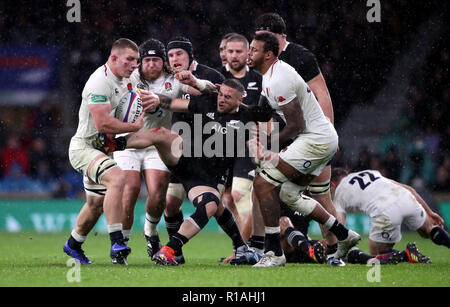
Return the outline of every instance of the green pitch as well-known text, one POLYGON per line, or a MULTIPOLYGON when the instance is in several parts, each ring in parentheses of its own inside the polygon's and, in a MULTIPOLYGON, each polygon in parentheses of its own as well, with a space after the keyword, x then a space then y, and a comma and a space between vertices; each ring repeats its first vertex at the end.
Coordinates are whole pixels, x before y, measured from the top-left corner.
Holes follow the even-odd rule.
MULTIPOLYGON (((271 287, 324 286, 330 287, 339 286, 450 286, 450 252, 447 248, 435 246, 431 241, 422 239, 416 234, 404 234, 404 239, 395 247, 403 249, 408 241, 415 241, 421 251, 432 259, 433 264, 415 264, 403 263, 396 265, 380 266, 378 272, 365 265, 349 265, 345 267, 333 268, 327 265, 309 264, 288 264, 284 267, 268 268, 253 268, 249 266, 234 267, 228 264, 219 264, 218 259, 229 254, 231 250, 231 242, 224 234, 213 232, 200 233, 183 248, 187 263, 177 267, 167 267, 159 266, 150 261, 146 254, 145 241, 142 235, 136 231, 132 235, 130 245, 133 251, 128 260, 130 266, 126 267, 109 264, 109 239, 107 235, 92 233, 84 245, 85 252, 94 264, 87 266, 78 267, 66 265, 70 258, 63 253, 62 247, 70 233, 45 234, 41 233, 10 233, 0 232, 0 286, 104 286, 197 287, 271 287)), ((359 247, 367 251, 367 240, 363 239, 359 247)), ((166 244, 167 236, 162 235, 162 241, 166 244)))

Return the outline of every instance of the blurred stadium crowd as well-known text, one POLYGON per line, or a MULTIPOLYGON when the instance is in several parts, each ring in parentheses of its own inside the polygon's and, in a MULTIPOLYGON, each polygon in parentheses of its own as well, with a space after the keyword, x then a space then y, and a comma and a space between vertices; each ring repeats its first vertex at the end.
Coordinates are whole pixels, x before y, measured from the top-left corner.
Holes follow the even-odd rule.
MULTIPOLYGON (((40 1, 25 4, 18 2, 0 2, 0 41, 2 45, 27 46, 45 45, 58 47, 62 86, 59 92, 42 100, 39 105, 31 107, 0 105, 0 193, 35 193, 56 197, 76 197, 82 190, 81 176, 71 169, 67 156, 68 142, 75 129, 82 88, 90 74, 106 61, 111 44, 118 37, 127 37, 139 43, 152 36, 166 43, 171 37, 181 35, 189 37, 193 43, 195 56, 198 62, 214 67, 219 67, 218 46, 222 35, 229 32, 242 33, 251 41, 254 29, 253 21, 260 14, 272 11, 277 12, 286 20, 288 31, 287 40, 302 44, 315 54, 328 85, 335 110, 335 121, 338 132, 352 105, 370 104, 374 96, 388 82, 387 77, 399 56, 413 44, 419 43, 414 36, 419 25, 441 10, 439 5, 407 1, 382 1, 381 23, 369 23, 366 18, 368 8, 365 1, 280 1, 204 0, 182 1, 153 1, 81 1, 81 23, 69 23, 66 18, 67 8, 65 1, 47 1, 44 8, 40 1), (67 109, 71 111, 72 119, 63 116, 67 109)), ((362 147, 356 160, 345 157, 345 147, 335 156, 334 165, 345 166, 352 170, 377 169, 390 178, 409 184, 419 181, 431 191, 450 192, 450 123, 448 119, 450 99, 449 65, 450 57, 448 46, 450 28, 447 22, 444 36, 435 43, 419 74, 409 86, 407 98, 402 102, 402 113, 388 135, 381 136, 376 153, 362 147)))

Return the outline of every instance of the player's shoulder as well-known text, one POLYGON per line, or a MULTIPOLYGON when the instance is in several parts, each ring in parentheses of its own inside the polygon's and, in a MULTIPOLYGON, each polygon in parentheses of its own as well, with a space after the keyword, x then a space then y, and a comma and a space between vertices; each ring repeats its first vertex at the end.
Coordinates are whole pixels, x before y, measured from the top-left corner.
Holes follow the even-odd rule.
POLYGON ((302 45, 295 43, 289 42, 289 43, 285 49, 280 55, 281 58, 291 59, 293 61, 301 61, 305 62, 309 59, 315 59, 315 56, 313 52, 302 45))
POLYGON ((258 71, 252 68, 248 68, 250 69, 248 70, 247 75, 249 78, 250 79, 260 80, 261 81, 263 77, 261 73, 258 71))
POLYGON ((289 83, 299 77, 300 77, 295 68, 286 62, 280 59, 278 59, 273 65, 273 70, 271 73, 271 78, 278 80, 281 80, 281 82, 285 82, 289 83))
POLYGON ((84 90, 88 92, 96 92, 106 94, 104 93, 110 91, 112 86, 110 81, 108 77, 108 73, 112 73, 107 69, 106 65, 105 65, 98 67, 89 77, 85 84, 84 90))
POLYGON ((226 78, 220 72, 213 68, 203 64, 198 63, 196 68, 195 71, 195 75, 196 75, 201 78, 209 80, 213 82, 221 83, 226 78))

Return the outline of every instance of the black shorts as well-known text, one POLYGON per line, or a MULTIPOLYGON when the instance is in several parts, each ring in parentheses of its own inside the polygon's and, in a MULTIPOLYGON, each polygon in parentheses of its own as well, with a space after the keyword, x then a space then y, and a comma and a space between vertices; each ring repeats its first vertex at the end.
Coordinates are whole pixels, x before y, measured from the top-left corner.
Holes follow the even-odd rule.
POLYGON ((181 183, 188 194, 193 187, 200 186, 208 186, 213 188, 217 190, 217 186, 220 182, 221 175, 217 174, 214 170, 209 162, 204 158, 187 158, 182 156, 179 161, 177 165, 168 167, 171 172, 171 183, 181 183))
POLYGON ((233 177, 237 177, 244 178, 251 180, 255 178, 251 175, 249 175, 249 172, 256 169, 256 165, 254 164, 253 163, 250 157, 239 157, 241 158, 236 158, 235 163, 233 169, 233 177))
POLYGON ((304 234, 307 235, 309 226, 311 219, 311 218, 305 216, 288 208, 284 203, 280 202, 280 216, 287 216, 291 221, 294 226, 294 228, 300 231, 304 234))

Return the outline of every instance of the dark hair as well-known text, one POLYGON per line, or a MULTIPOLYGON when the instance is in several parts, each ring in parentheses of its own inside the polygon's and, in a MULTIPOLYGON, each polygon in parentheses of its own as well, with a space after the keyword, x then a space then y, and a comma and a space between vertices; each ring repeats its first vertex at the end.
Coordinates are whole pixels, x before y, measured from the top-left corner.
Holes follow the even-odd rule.
POLYGON ((193 47, 191 41, 186 37, 181 36, 177 36, 177 37, 172 38, 168 43, 166 48, 168 53, 171 49, 182 49, 186 51, 189 57, 189 65, 191 64, 194 58, 193 53, 193 47))
POLYGON ((331 181, 335 182, 339 180, 339 179, 348 175, 349 173, 346 169, 341 167, 336 167, 338 168, 332 168, 331 177, 331 181))
POLYGON ((139 48, 137 44, 133 41, 129 39, 125 38, 119 38, 114 42, 112 46, 111 51, 115 49, 122 49, 129 48, 133 50, 134 51, 139 52, 139 48))
POLYGON ((264 30, 279 34, 285 34, 286 32, 286 25, 282 17, 276 13, 265 13, 256 18, 255 23, 255 31, 259 31, 264 30))
POLYGON ((244 87, 241 83, 241 82, 233 78, 230 78, 223 81, 222 84, 230 87, 237 90, 241 95, 245 92, 245 88, 244 87))
POLYGON ((271 51, 272 51, 277 58, 279 51, 279 43, 277 37, 271 33, 265 32, 266 33, 262 33, 255 35, 254 40, 263 41, 264 43, 264 52, 271 51))

